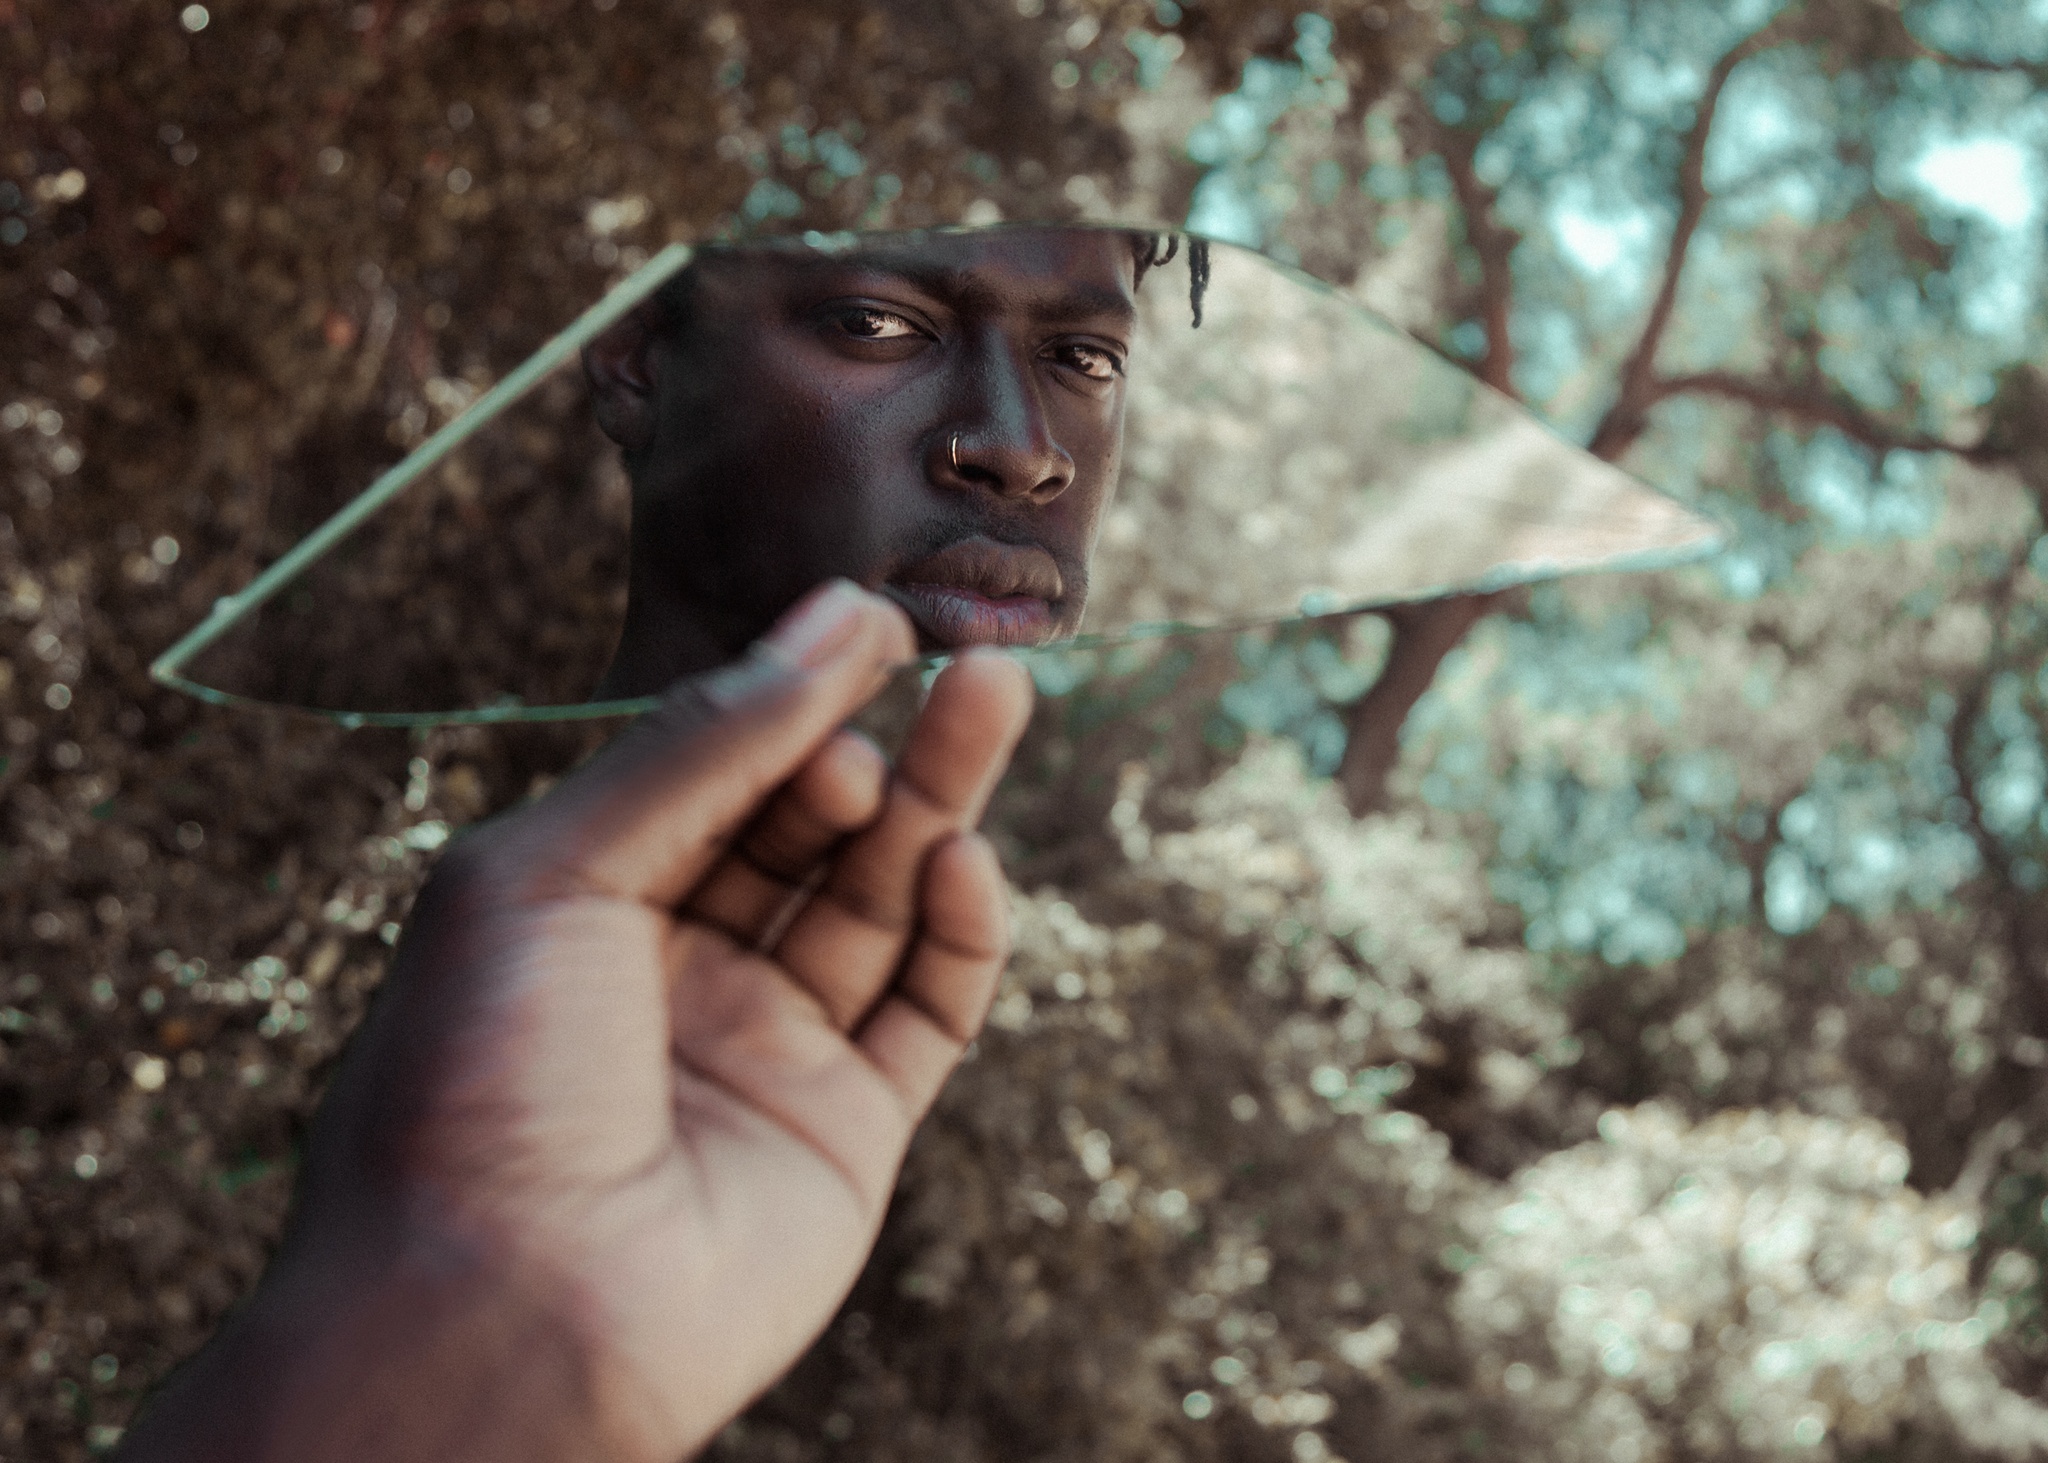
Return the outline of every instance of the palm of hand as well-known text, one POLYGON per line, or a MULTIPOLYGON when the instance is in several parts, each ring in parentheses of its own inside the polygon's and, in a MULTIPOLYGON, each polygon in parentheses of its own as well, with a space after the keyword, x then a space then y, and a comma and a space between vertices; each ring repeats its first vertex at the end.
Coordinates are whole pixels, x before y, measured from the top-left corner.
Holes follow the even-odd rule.
MULTIPOLYGON (((1007 949, 1001 873, 988 846, 971 832, 1020 727, 1029 693, 1014 665, 970 657, 940 677, 893 775, 864 741, 833 730, 874 672, 822 670, 778 694, 758 695, 748 681, 789 676, 786 667, 747 665, 678 709, 701 769, 677 766, 674 725, 628 735, 579 779, 510 819, 485 857, 452 860, 423 900, 398 971, 392 1024, 448 1033, 414 1051, 407 1090, 363 1130, 396 1173, 406 1203, 437 1227, 481 1243, 580 1332, 638 1452, 668 1457, 698 1445, 791 1362, 828 1321, 871 1247, 909 1137, 983 1017, 1007 949)), ((878 662, 897 656, 898 625, 877 616, 878 662)))

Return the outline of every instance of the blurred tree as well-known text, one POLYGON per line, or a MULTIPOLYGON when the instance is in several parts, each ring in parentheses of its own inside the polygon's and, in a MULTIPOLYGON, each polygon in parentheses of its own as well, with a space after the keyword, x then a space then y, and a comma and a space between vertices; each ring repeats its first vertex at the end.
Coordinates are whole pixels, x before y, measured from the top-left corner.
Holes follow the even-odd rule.
MULTIPOLYGON (((1794 1096, 1819 1110, 1887 1117, 1911 1134, 1917 1184, 1988 1180, 2006 1163, 2004 1230, 2043 1254, 2038 1175, 2048 1114, 2035 1099, 2048 1036, 2048 758, 2048 540, 2043 539, 2043 157, 2048 14, 1979 0, 1802 0, 1709 7, 1652 0, 1490 0, 1442 22, 1444 47, 1426 77, 1367 111, 1362 129, 1332 128, 1329 101, 1296 87, 1259 140, 1216 164, 1195 195, 1226 233, 1294 254, 1439 344, 1581 441, 1722 517, 1733 541, 1709 567, 1645 584, 1591 583, 1412 607, 1398 616, 1386 675, 1351 707, 1339 780, 1361 813, 1421 794, 1490 848, 1493 892, 1522 910, 1526 940, 1576 998, 1589 1048, 1576 1080, 1624 1101, 1674 1091, 1704 1109, 1794 1096)), ((1247 68, 1248 102, 1283 91, 1247 68)))
MULTIPOLYGON (((2022 354, 2013 314, 1985 330, 1986 292, 2010 291, 2033 267, 1988 239, 1961 240, 1959 213, 1995 230, 2022 227, 2032 208, 2025 131, 2034 96, 2028 63, 1993 48, 2013 45, 2015 31, 1966 6, 1898 7, 1849 1, 1722 9, 1634 4, 1489 4, 1447 54, 1399 128, 1411 158, 1448 178, 1453 243, 1444 293, 1445 343, 1491 384, 1545 408, 1603 459, 1626 457, 1662 402, 1717 397, 1806 434, 1827 427, 1872 454, 1946 452, 1980 462, 2010 456, 1985 436, 1979 413, 1988 383, 2022 354), (1968 55, 1943 50, 1920 32, 1950 36, 1968 55)), ((1411 612, 1399 629, 1390 678, 1357 708, 1355 740, 1340 773, 1356 809, 1381 805, 1395 749, 1386 730, 1486 605, 1462 600, 1411 612)))
MULTIPOLYGON (((0 1454, 73 1459, 109 1441, 144 1388, 196 1342, 257 1273, 289 1189, 294 1129, 376 981, 425 858, 454 825, 524 795, 605 730, 409 739, 200 709, 147 683, 147 658, 669 237, 705 237, 764 223, 911 225, 974 216, 1066 218, 1130 198, 1139 162, 1159 197, 1178 208, 1199 174, 1174 137, 1145 155, 1122 115, 1132 104, 1204 89, 1294 42, 1290 15, 1249 0, 1018 0, 669 4, 648 0, 0 0, 0 579, 0 921, 0 1229, 10 1241, 0 1280, 0 1454)), ((608 489, 585 411, 571 392, 539 401, 513 452, 494 462, 490 513, 457 481, 402 524, 439 583, 504 617, 504 643, 447 645, 449 673, 488 688, 509 683, 493 655, 552 641, 547 617, 601 619, 581 534, 608 489)), ((1427 33, 1360 5, 1338 21, 1356 95, 1380 96, 1427 33)), ((441 635, 419 583, 372 559, 370 591, 401 603, 412 635, 441 635)), ((367 627, 340 616, 314 630, 371 661, 380 647, 367 627)))
MULTIPOLYGON (((1975 1255, 2000 1310, 1975 1313, 2021 1390, 2039 1382, 2047 1057, 2047 392, 2040 371, 2045 15, 2001 1, 1492 0, 1282 9, 1252 0, 917 0, 675 6, 639 0, 220 0, 211 6, 0 0, 0 316, 18 327, 0 366, 0 608, 5 610, 0 1123, 6 1124, 0 1451, 82 1458, 254 1276, 288 1190, 292 1131, 375 980, 424 858, 452 826, 523 793, 585 744, 557 733, 375 737, 197 710, 146 685, 145 656, 667 235, 794 218, 853 224, 1156 210, 1291 257, 1427 337, 1578 439, 1726 518, 1734 541, 1710 566, 1639 583, 1612 578, 1406 611, 1374 688, 1336 637, 1303 629, 1229 648, 1208 730, 1300 741, 1312 770, 1337 767, 1359 822, 1267 746, 1232 769, 1145 761, 1176 736, 1159 683, 1049 708, 1011 838, 1034 883, 1003 1017, 912 1165, 904 1204, 855 1310, 728 1455, 1298 1457, 1393 1448, 1412 1458, 1571 1456, 1578 1397, 1625 1393, 1642 1457, 1680 1446, 1684 1404, 1606 1370, 1607 1323, 1645 1327, 1638 1290, 1688 1326, 1723 1313, 1657 1263, 1575 1320, 1541 1250, 1496 1233, 1515 1203, 1689 1167, 1730 1210, 1803 1185, 1876 1118, 1905 1134, 1914 1186, 1991 1217, 1975 1255), (1600 1110, 1651 1098, 1654 1116, 1593 1148, 1600 1110), (1720 1110, 1790 1104, 1827 1121, 1724 1122, 1720 1110), (1024 834, 1085 828, 1105 847, 1040 849, 1024 834), (1533 1364, 1583 1368, 1561 1392, 1533 1364)), ((583 572, 550 549, 592 457, 579 407, 562 401, 530 439, 503 533, 447 520, 459 584, 527 617, 559 599, 504 590, 583 572)), ((1648 1186, 1593 1225, 1563 1224, 1574 1264, 1658 1254, 1648 1186)), ((1950 1457, 1954 1399, 1865 1406, 1860 1425, 1950 1457)), ((1819 1212, 1929 1221, 1886 1157, 1819 1212)), ((1698 1380, 1764 1358, 1747 1356, 1697 1333, 1698 1380)), ((1962 1315, 1968 1284, 1944 1269, 1939 1294, 1885 1302, 1962 1315)), ((1830 1376, 1778 1377, 1799 1429, 1830 1376)))

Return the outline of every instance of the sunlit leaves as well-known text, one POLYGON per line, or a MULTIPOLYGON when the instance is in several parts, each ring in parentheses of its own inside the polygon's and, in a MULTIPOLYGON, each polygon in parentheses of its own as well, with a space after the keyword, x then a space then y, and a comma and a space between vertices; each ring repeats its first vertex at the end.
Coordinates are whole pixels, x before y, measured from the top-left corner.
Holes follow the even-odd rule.
POLYGON ((1300 194, 1276 149, 1276 127, 1289 113, 1299 109, 1335 109, 1343 107, 1349 91, 1330 48, 1334 32, 1328 20, 1312 11, 1297 18, 1293 61, 1254 56, 1244 64, 1238 88, 1218 98, 1207 116, 1187 138, 1187 155, 1208 169, 1195 189, 1188 216, 1189 227, 1217 239, 1258 247, 1269 243, 1300 194))

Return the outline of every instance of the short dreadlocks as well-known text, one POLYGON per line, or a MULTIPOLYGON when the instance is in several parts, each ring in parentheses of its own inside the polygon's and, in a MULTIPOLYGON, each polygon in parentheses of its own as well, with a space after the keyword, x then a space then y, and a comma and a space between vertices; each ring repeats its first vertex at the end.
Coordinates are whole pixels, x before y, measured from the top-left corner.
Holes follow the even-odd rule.
MULTIPOLYGON (((1175 257, 1181 244, 1181 236, 1177 234, 1133 233, 1131 239, 1136 268, 1135 283, 1140 283, 1149 269, 1166 263, 1175 257)), ((1210 248, 1208 240, 1190 236, 1187 241, 1190 278, 1189 296, 1193 326, 1198 329, 1202 322, 1203 302, 1210 276, 1210 248)))

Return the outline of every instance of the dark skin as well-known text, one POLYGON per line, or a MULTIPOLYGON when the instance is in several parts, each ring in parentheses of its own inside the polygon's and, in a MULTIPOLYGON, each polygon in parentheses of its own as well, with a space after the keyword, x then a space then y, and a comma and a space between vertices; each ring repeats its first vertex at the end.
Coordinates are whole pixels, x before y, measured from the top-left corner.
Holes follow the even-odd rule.
POLYGON ((1094 529, 1117 465, 1120 413, 1133 262, 1124 238, 985 240, 908 261, 926 273, 742 258, 701 275, 701 329, 666 337, 643 317, 591 352, 600 416, 637 466, 635 595, 626 648, 645 647, 630 692, 733 657, 728 641, 786 595, 798 602, 750 655, 674 687, 662 707, 544 797, 463 838, 423 892, 390 975, 316 1119, 289 1234, 257 1293, 153 1402, 122 1444, 129 1460, 610 1460, 661 1463, 692 1454, 817 1337, 871 1248, 911 1133, 983 1021, 1007 952, 1003 876, 976 824, 1029 711, 1029 677, 1000 655, 960 655, 933 684, 893 769, 844 723, 917 646, 945 645, 941 575, 1001 589, 1007 554, 1051 566, 1059 587, 1030 629, 1056 633, 1078 620, 1094 529), (826 578, 856 559, 887 598, 826 578))
POLYGON ((151 1403, 121 1445, 125 1463, 664 1463, 692 1455, 815 1340, 852 1284, 879 1230, 910 1135, 982 1023, 1007 954, 1006 891, 993 851, 973 830, 1028 713, 1030 682, 1016 663, 987 651, 958 657, 935 682, 893 768, 843 724, 912 652, 911 626, 889 602, 840 581, 809 596, 744 660, 692 680, 547 795, 463 836, 436 867, 369 1016, 323 1100, 308 1143, 291 1228, 256 1293, 151 1403))
POLYGON ((640 695, 734 655, 813 585, 838 575, 897 600, 927 653, 981 644, 1036 644, 1074 632, 1085 604, 1089 554, 1119 466, 1136 273, 1129 236, 1112 230, 1026 229, 908 237, 841 254, 764 247, 705 254, 693 268, 684 321, 647 306, 589 347, 584 358, 601 426, 622 446, 634 483, 634 538, 627 624, 600 697, 640 695))

